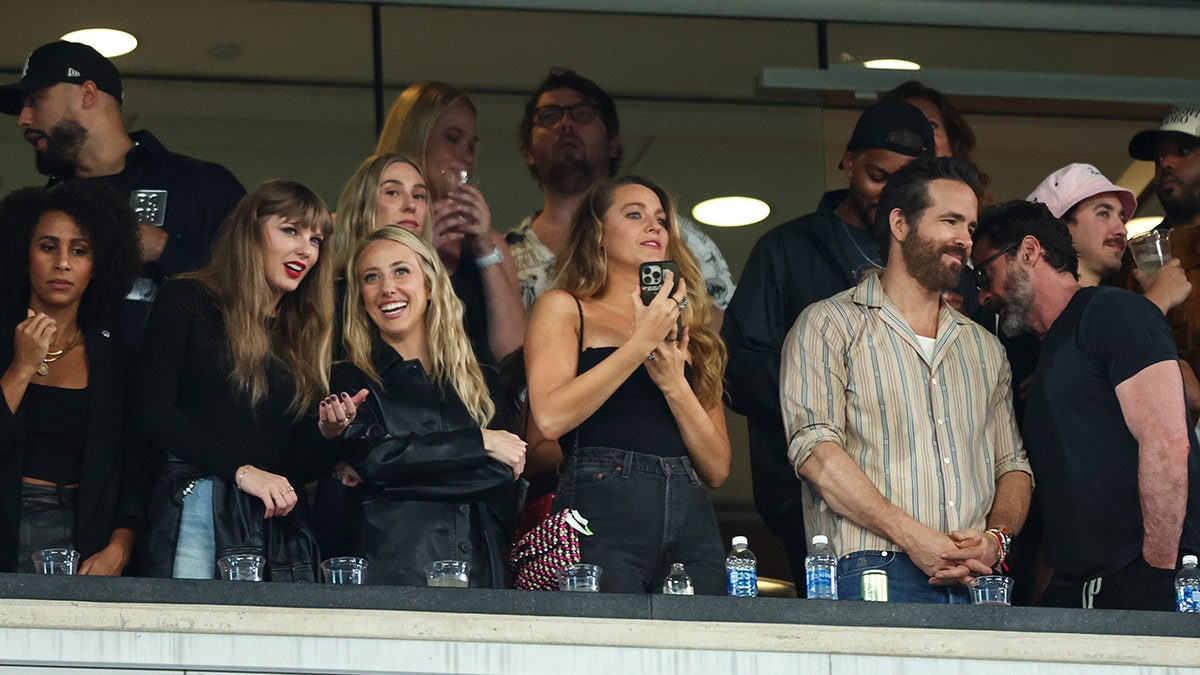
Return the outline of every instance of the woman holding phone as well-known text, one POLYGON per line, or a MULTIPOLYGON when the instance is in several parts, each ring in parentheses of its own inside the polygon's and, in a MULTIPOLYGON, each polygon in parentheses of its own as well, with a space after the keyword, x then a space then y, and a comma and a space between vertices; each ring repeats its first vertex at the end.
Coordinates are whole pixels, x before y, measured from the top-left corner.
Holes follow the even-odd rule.
POLYGON ((339 451, 348 464, 340 468, 345 484, 361 484, 365 517, 365 556, 370 560, 372 584, 425 585, 424 565, 437 560, 454 559, 470 562, 470 586, 496 588, 506 586, 508 551, 517 519, 517 480, 524 468, 525 443, 512 433, 495 427, 513 424, 515 416, 507 397, 501 396, 495 368, 478 364, 461 323, 462 307, 434 250, 410 232, 395 228, 381 228, 361 241, 347 271, 348 287, 344 320, 348 359, 333 366, 333 391, 361 392, 352 399, 335 400, 320 409, 323 432, 343 432, 339 451), (362 401, 361 405, 344 406, 340 400, 362 401))
POLYGON ((657 593, 673 562, 683 562, 700 593, 724 593, 723 548, 712 507, 700 482, 716 488, 728 477, 731 453, 721 398, 726 349, 709 325, 711 302, 704 291, 697 263, 678 233, 671 199, 661 187, 637 176, 599 183, 588 192, 574 217, 570 240, 560 260, 556 287, 535 303, 525 343, 531 417, 545 436, 559 441, 566 459, 553 509, 574 508, 589 520, 593 536, 581 537, 582 560, 603 567, 602 590, 608 592, 657 593), (662 288, 645 305, 641 296, 640 266, 666 260, 677 262, 681 278, 664 270, 662 288))

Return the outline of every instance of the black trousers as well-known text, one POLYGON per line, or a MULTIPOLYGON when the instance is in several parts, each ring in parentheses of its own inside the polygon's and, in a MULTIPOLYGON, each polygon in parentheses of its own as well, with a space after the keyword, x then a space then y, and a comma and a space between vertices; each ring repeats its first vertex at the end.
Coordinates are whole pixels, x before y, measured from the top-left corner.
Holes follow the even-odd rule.
POLYGON ((45 486, 22 483, 22 501, 19 533, 17 571, 23 573, 32 573, 36 571, 32 561, 32 553, 49 548, 74 548, 73 532, 76 515, 76 489, 57 486, 45 486))
POLYGON ((1039 606, 1072 608, 1121 609, 1175 611, 1175 595, 1174 582, 1176 571, 1152 567, 1140 556, 1122 569, 1102 577, 1083 581, 1065 579, 1056 574, 1039 601, 1039 606))

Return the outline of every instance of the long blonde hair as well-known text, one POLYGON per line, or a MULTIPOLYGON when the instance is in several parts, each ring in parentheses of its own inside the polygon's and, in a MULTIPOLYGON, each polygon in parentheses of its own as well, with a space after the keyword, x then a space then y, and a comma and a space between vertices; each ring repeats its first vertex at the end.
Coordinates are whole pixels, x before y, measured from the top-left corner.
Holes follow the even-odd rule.
POLYGON ((426 150, 434 127, 438 119, 448 110, 458 104, 465 104, 477 118, 477 109, 467 95, 460 89, 439 81, 426 81, 411 85, 401 93, 394 103, 380 133, 376 149, 377 154, 396 152, 416 159, 421 166, 428 168, 426 150))
POLYGON ((482 427, 488 425, 495 413, 495 406, 462 323, 463 307, 439 258, 430 245, 409 231, 387 226, 375 231, 360 240, 352 258, 346 267, 347 291, 343 314, 343 337, 348 361, 377 383, 381 380, 371 360, 372 343, 379 338, 378 328, 366 312, 361 294, 362 282, 356 269, 359 260, 368 246, 379 241, 390 241, 407 247, 417 254, 429 294, 429 303, 423 316, 433 380, 445 391, 448 386, 455 391, 477 423, 482 427))
POLYGON ((664 189, 651 181, 637 176, 627 176, 612 180, 600 181, 589 190, 573 216, 567 245, 558 257, 554 287, 565 290, 580 299, 587 299, 604 292, 608 281, 607 257, 602 244, 605 213, 612 207, 615 190, 626 185, 638 185, 654 191, 667 215, 667 230, 669 234, 666 257, 679 265, 681 277, 686 281, 688 304, 682 312, 682 324, 689 329, 689 350, 693 357, 693 370, 697 375, 694 389, 700 402, 707 408, 720 404, 723 396, 723 375, 727 358, 726 346, 710 326, 713 305, 694 255, 685 243, 677 225, 677 218, 672 199, 664 189))
MULTIPOLYGON (((353 254, 355 245, 362 237, 377 229, 376 219, 378 198, 383 174, 388 167, 396 163, 405 163, 411 166, 424 178, 425 174, 418 163, 408 156, 394 152, 371 155, 361 163, 344 187, 337 203, 337 218, 331 239, 330 254, 335 277, 342 273, 353 254)), ((432 236, 432 209, 427 209, 426 219, 422 224, 422 237, 429 242, 432 236)))
POLYGON ((332 266, 319 257, 295 291, 285 293, 277 306, 272 306, 273 294, 265 275, 263 251, 265 244, 264 222, 271 216, 279 216, 301 228, 308 228, 328 238, 333 228, 328 209, 319 196, 298 182, 269 180, 244 197, 225 221, 208 266, 189 276, 200 281, 214 293, 224 319, 227 342, 225 346, 231 368, 230 379, 236 391, 245 397, 251 407, 257 407, 268 395, 269 384, 267 372, 272 360, 280 364, 293 378, 295 391, 287 412, 297 421, 328 391, 333 307, 332 292, 332 266), (267 318, 276 316, 270 327, 267 318))

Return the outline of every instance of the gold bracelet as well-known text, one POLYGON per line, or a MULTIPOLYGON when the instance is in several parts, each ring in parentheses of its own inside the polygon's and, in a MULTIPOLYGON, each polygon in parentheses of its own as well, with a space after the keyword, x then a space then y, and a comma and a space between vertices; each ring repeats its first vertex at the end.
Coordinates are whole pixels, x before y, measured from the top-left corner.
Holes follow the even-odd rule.
POLYGON ((243 466, 241 470, 238 474, 235 479, 235 484, 236 488, 240 491, 242 490, 241 483, 245 475, 252 466, 248 464, 243 466))

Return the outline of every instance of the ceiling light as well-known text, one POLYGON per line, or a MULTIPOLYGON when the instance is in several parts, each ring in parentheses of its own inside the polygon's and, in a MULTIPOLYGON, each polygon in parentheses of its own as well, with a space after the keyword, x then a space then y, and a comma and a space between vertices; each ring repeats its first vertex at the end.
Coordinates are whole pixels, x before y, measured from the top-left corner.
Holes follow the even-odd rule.
POLYGON ((1131 219, 1126 224, 1127 239, 1132 239, 1149 232, 1163 222, 1163 216, 1148 216, 1131 219))
POLYGON ((912 61, 900 59, 876 59, 866 61, 862 64, 865 68, 883 70, 899 70, 914 71, 922 69, 920 64, 912 61))
POLYGON ((133 51, 138 45, 138 41, 132 34, 120 30, 104 28, 93 28, 74 31, 62 36, 61 40, 89 45, 98 51, 103 57, 110 58, 123 55, 133 51))
POLYGON ((693 218, 701 223, 721 227, 737 227, 757 223, 768 217, 770 213, 770 207, 763 201, 755 198, 736 196, 730 196, 710 199, 696 205, 692 211, 693 218))

